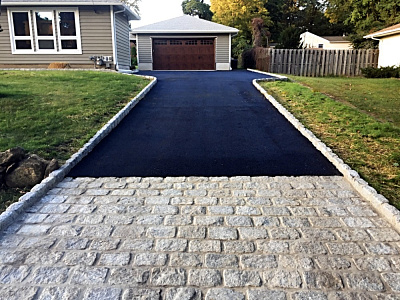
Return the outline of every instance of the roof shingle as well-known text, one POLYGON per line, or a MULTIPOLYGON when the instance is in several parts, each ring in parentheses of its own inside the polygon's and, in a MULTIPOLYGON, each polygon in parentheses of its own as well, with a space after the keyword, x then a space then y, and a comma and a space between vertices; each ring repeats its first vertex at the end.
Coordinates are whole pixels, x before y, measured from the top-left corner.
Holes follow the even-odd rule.
POLYGON ((209 21, 190 16, 186 15, 167 20, 136 28, 130 30, 134 33, 198 33, 237 33, 239 30, 235 28, 216 23, 209 21))

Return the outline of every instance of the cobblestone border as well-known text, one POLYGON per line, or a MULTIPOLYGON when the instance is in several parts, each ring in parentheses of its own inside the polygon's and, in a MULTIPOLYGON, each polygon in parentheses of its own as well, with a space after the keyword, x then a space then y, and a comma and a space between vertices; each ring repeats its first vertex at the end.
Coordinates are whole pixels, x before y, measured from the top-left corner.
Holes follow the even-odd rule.
POLYGON ((248 69, 248 71, 255 72, 275 77, 277 78, 253 79, 253 84, 266 98, 298 131, 304 136, 342 173, 345 178, 359 194, 369 201, 372 206, 400 232, 400 211, 393 206, 389 204, 389 202, 384 196, 380 194, 364 180, 360 176, 356 171, 352 169, 338 156, 309 130, 294 116, 285 108, 272 96, 265 91, 258 83, 264 81, 290 80, 287 77, 279 75, 263 72, 256 70, 248 69))
POLYGON ((76 164, 82 160, 88 153, 92 151, 94 147, 116 127, 121 121, 139 102, 152 88, 157 83, 157 78, 152 76, 134 75, 152 80, 145 88, 122 109, 99 130, 79 151, 71 156, 62 167, 54 171, 39 184, 33 187, 31 191, 19 198, 19 201, 9 206, 6 211, 0 215, 0 230, 4 229, 12 223, 24 210, 32 205, 48 192, 52 188, 64 179, 64 178, 76 164))

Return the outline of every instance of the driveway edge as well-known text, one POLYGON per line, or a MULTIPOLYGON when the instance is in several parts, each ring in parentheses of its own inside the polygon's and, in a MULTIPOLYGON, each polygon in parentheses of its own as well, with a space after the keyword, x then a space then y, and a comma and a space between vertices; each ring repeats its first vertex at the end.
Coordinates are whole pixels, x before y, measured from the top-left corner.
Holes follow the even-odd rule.
POLYGON ((360 176, 357 171, 354 170, 349 166, 337 155, 300 122, 297 118, 284 107, 272 96, 265 91, 257 82, 268 81, 289 80, 287 77, 264 72, 256 70, 248 69, 248 71, 255 72, 275 77, 277 78, 254 79, 253 84, 277 110, 305 137, 342 173, 345 178, 360 195, 370 202, 370 203, 382 216, 386 218, 388 222, 400 231, 400 211, 390 204, 388 200, 382 195, 380 194, 364 180, 360 176))
POLYGON ((76 165, 87 155, 92 151, 94 147, 116 127, 122 120, 144 97, 153 87, 157 82, 157 78, 152 76, 134 75, 152 80, 144 89, 123 108, 100 129, 80 150, 71 156, 61 168, 52 172, 48 177, 44 179, 41 183, 34 186, 31 191, 19 198, 19 201, 9 206, 0 216, 0 230, 4 229, 8 226, 27 208, 33 205, 51 189, 61 182, 70 171, 76 165))

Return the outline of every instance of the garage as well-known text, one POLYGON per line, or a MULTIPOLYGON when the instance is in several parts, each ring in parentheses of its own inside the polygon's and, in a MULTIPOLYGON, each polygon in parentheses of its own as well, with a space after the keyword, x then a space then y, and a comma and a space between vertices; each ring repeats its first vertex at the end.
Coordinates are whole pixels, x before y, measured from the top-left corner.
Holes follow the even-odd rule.
POLYGON ((215 56, 214 39, 153 39, 153 70, 215 70, 215 56))
POLYGON ((160 22, 132 29, 131 33, 136 36, 138 63, 139 70, 231 70, 231 39, 238 33, 237 29, 216 23, 200 19, 195 17, 185 15, 183 16, 160 22))

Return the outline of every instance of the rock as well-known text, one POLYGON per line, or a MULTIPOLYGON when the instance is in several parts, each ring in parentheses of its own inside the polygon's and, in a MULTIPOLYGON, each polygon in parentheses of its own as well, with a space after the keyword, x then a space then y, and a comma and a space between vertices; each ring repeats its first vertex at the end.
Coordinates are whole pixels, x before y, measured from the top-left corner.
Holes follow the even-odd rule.
POLYGON ((15 169, 10 172, 12 173, 7 174, 5 180, 7 187, 18 188, 32 187, 42 181, 48 162, 41 158, 36 155, 31 155, 26 159, 19 163, 19 164, 15 169))
POLYGON ((26 154, 25 150, 19 147, 17 147, 4 151, 6 152, 0 152, 0 173, 4 172, 8 167, 14 163, 18 162, 25 158, 26 154))
POLYGON ((47 166, 45 170, 45 174, 44 175, 45 178, 49 176, 49 174, 55 170, 57 170, 59 168, 59 164, 58 160, 54 159, 52 159, 47 166))

